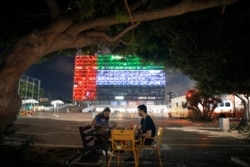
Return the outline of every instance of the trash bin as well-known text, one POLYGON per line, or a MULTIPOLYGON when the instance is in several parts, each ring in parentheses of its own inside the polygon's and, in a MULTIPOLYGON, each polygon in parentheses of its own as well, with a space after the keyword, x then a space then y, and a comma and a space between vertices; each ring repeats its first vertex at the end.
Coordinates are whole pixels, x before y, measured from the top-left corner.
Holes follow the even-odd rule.
POLYGON ((219 122, 220 130, 223 131, 228 131, 230 128, 229 122, 229 118, 219 118, 219 122))

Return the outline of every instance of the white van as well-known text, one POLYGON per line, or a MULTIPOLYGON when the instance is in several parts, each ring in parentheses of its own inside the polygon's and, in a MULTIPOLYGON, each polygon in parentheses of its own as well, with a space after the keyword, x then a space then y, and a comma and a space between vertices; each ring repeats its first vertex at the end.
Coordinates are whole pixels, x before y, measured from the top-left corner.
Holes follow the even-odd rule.
POLYGON ((220 103, 218 103, 218 104, 214 111, 216 113, 222 113, 226 112, 233 113, 234 107, 233 106, 233 102, 229 100, 224 100, 220 103))

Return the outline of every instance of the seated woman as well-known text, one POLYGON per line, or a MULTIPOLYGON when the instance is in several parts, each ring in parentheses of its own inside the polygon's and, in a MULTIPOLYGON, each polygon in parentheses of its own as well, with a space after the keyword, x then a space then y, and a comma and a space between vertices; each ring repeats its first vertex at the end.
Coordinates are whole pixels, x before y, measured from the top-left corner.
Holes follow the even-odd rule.
POLYGON ((109 116, 111 111, 109 107, 105 107, 107 108, 104 108, 102 112, 96 115, 94 119, 92 120, 90 124, 93 126, 100 126, 100 130, 99 128, 98 133, 103 134, 105 134, 109 128, 109 116))

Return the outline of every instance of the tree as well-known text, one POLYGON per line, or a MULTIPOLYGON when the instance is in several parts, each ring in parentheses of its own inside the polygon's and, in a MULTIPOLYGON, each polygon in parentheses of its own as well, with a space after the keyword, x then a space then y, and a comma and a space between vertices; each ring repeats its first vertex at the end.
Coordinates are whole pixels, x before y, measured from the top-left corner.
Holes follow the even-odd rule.
POLYGON ((0 87, 1 94, 0 99, 0 116, 1 120, 0 127, 0 132, 10 123, 15 120, 17 112, 21 105, 21 100, 17 93, 16 86, 21 75, 33 64, 38 62, 41 58, 45 58, 59 51, 67 51, 67 49, 83 48, 87 51, 98 46, 104 46, 101 44, 112 45, 117 45, 120 43, 127 44, 133 34, 133 30, 141 24, 139 23, 161 19, 196 11, 201 11, 206 9, 225 6, 237 2, 237 0, 211 0, 201 1, 197 0, 173 1, 167 1, 163 0, 156 3, 152 0, 147 1, 135 0, 108 0, 92 1, 88 0, 62 1, 51 0, 23 1, 16 1, 8 0, 3 6, 1 17, 1 45, 4 51, 1 53, 0 66, 0 76, 1 80, 0 87))
POLYGON ((208 97, 207 94, 197 89, 190 89, 186 91, 186 98, 187 102, 186 106, 190 112, 189 113, 189 118, 193 121, 212 121, 212 117, 214 110, 217 106, 218 103, 221 102, 221 98, 220 97, 215 95, 213 96, 209 95, 208 97))
POLYGON ((215 8, 198 12, 194 12, 179 16, 173 17, 168 19, 156 20, 158 26, 146 22, 142 25, 148 28, 139 32, 139 28, 136 29, 136 45, 126 49, 141 56, 148 61, 152 61, 163 64, 168 68, 178 69, 191 78, 197 81, 197 89, 201 91, 206 100, 215 96, 213 95, 226 94, 234 94, 241 98, 246 106, 245 118, 249 120, 250 116, 249 105, 250 81, 250 67, 248 61, 250 50, 248 45, 250 42, 250 10, 248 7, 250 3, 246 0, 243 0, 238 3, 224 8, 215 8))

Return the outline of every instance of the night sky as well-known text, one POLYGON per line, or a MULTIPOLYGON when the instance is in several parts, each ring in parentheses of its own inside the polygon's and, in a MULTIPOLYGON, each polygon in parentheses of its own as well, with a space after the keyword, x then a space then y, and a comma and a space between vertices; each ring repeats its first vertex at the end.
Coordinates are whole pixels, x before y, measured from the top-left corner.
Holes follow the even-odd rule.
POLYGON ((55 56, 54 58, 49 61, 37 64, 35 64, 28 69, 25 73, 24 75, 26 75, 37 79, 41 81, 41 86, 45 91, 47 95, 48 98, 49 94, 52 99, 56 99, 58 97, 72 99, 73 81, 74 59, 73 55, 72 57, 55 56))
MULTIPOLYGON (((43 88, 48 96, 49 96, 53 99, 59 98, 57 97, 72 99, 73 85, 74 58, 74 56, 68 57, 59 56, 55 56, 49 61, 31 66, 25 73, 24 75, 35 78, 41 81, 41 88, 43 88)), ((166 88, 166 92, 173 92, 177 96, 184 95, 185 91, 190 88, 193 88, 194 84, 195 83, 186 76, 179 72, 168 70, 166 74, 167 79, 166 88)))

